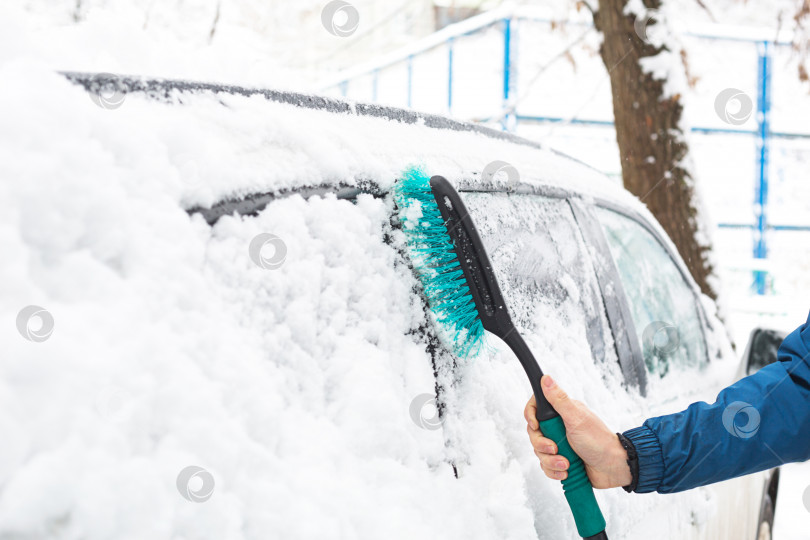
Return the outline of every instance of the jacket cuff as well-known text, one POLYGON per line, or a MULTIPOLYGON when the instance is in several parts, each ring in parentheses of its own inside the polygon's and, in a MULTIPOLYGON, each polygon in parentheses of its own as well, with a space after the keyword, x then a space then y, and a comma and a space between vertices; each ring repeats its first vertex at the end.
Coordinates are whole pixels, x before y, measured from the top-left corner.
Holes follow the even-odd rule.
POLYGON ((638 482, 635 493, 646 493, 656 491, 660 484, 663 477, 664 469, 663 456, 660 444, 654 432, 648 426, 641 426, 624 432, 623 436, 630 440, 636 450, 638 457, 638 482))

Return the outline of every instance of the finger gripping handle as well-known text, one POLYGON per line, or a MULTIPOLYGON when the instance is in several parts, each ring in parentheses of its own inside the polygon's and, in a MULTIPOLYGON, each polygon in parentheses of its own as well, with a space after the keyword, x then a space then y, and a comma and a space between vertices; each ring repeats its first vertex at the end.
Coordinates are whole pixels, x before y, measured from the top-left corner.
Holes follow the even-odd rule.
POLYGON ((544 436, 554 441, 558 447, 559 454, 567 458, 569 462, 568 476, 562 483, 566 498, 573 515, 578 533, 582 538, 587 538, 602 534, 599 538, 607 538, 604 534, 606 523, 596 500, 592 486, 587 476, 583 461, 573 450, 567 440, 565 426, 561 417, 557 416, 550 419, 539 422, 540 428, 544 436))

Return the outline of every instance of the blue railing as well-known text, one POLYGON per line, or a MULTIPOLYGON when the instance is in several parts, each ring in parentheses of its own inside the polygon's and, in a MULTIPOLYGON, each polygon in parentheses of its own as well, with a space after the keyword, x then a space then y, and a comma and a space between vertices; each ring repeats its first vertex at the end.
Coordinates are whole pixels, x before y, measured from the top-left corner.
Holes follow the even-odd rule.
MULTIPOLYGON (((343 96, 347 96, 349 83, 361 77, 372 76, 372 99, 377 100, 378 79, 380 71, 404 62, 407 68, 407 106, 412 107, 413 85, 413 59, 443 46, 447 48, 448 60, 447 85, 447 113, 452 115, 453 107, 454 54, 456 39, 485 31, 497 25, 502 28, 503 48, 502 114, 499 121, 504 130, 514 131, 519 122, 548 124, 563 123, 571 125, 613 127, 613 121, 604 120, 554 117, 519 114, 515 109, 518 65, 514 60, 516 21, 524 20, 536 22, 551 23, 549 19, 533 14, 532 9, 504 7, 489 11, 441 30, 402 51, 393 53, 377 61, 341 73, 333 80, 319 86, 323 92, 337 87, 343 96)), ((767 232, 772 231, 810 231, 810 226, 774 225, 769 224, 767 208, 769 184, 769 148, 771 139, 810 139, 809 133, 773 132, 770 128, 772 61, 770 47, 775 46, 789 46, 788 42, 773 42, 766 39, 714 35, 703 33, 689 33, 690 37, 757 44, 758 49, 757 128, 753 130, 711 127, 691 127, 692 132, 703 134, 737 134, 757 137, 757 180, 755 190, 753 224, 721 223, 717 226, 726 229, 751 229, 753 234, 753 258, 763 260, 768 258, 767 232)), ((765 294, 767 289, 767 271, 754 269, 752 289, 758 294, 765 294)), ((582 21, 569 24, 590 28, 588 23, 582 21)))
POLYGON ((504 51, 503 74, 503 110, 507 111, 502 121, 502 128, 509 131, 514 131, 516 124, 516 118, 510 100, 514 94, 514 90, 516 82, 516 71, 512 69, 512 18, 503 19, 504 33, 504 51))

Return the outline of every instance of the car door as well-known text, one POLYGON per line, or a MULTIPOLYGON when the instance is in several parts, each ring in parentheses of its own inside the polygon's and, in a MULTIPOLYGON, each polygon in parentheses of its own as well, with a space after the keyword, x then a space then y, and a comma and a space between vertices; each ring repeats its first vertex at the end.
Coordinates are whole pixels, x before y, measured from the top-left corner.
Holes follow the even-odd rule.
MULTIPOLYGON (((732 381, 736 359, 722 356, 729 349, 709 342, 705 316, 696 286, 675 254, 669 250, 659 232, 638 216, 615 207, 595 207, 594 211, 612 257, 647 375, 648 385, 645 403, 648 417, 680 411, 694 401, 713 402, 717 392, 732 381)), ((715 539, 722 538, 744 539, 755 538, 763 480, 762 473, 670 495, 649 494, 655 507, 639 519, 628 532, 628 538, 649 538, 651 534, 665 538, 715 539)))

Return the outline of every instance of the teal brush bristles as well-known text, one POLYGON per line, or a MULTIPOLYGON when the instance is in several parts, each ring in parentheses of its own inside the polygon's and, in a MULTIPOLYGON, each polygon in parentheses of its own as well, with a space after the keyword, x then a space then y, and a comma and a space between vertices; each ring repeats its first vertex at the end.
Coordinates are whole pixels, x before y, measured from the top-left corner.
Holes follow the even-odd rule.
POLYGON ((431 310, 442 328, 442 336, 456 355, 465 358, 478 353, 484 344, 485 332, 449 235, 430 186, 430 178, 421 167, 409 167, 394 188, 394 199, 398 208, 398 215, 407 239, 410 255, 424 289, 431 310))

